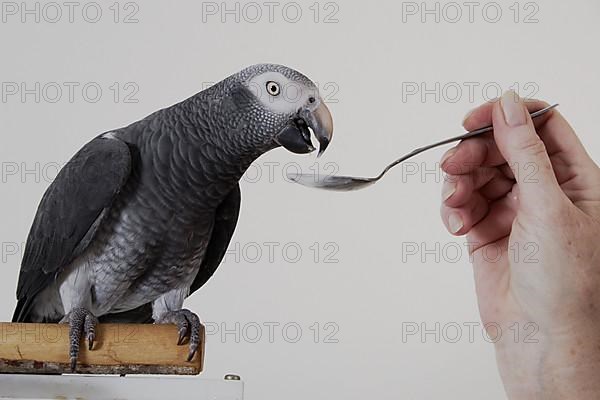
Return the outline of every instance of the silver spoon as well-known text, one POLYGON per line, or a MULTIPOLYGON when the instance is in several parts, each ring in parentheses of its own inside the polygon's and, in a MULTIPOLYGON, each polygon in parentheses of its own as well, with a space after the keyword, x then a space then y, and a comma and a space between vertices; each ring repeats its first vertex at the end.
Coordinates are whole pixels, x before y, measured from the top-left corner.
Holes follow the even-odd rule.
MULTIPOLYGON (((361 189, 371 185, 378 181, 391 169, 395 166, 412 157, 430 149, 450 143, 474 137, 493 130, 493 126, 489 126, 472 131, 433 144, 418 148, 394 161, 385 168, 378 176, 370 178, 361 177, 339 176, 325 176, 310 174, 289 174, 288 178, 292 181, 308 187, 336 191, 349 191, 361 189)), ((559 105, 555 104, 530 114, 533 119, 546 113, 559 105)))

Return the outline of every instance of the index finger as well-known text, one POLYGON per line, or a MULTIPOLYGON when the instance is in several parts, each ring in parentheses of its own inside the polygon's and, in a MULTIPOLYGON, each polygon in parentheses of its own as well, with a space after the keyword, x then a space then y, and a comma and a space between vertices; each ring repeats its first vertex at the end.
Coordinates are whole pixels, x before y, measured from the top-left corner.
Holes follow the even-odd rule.
MULTIPOLYGON (((533 120, 536 130, 546 147, 547 151, 550 156, 561 154, 562 158, 569 161, 570 165, 576 165, 587 160, 591 160, 579 139, 570 125, 557 109, 553 109, 545 114, 541 115, 533 120)), ((463 126, 468 130, 472 130, 491 124, 492 118, 493 101, 479 106, 469 113, 463 122, 463 126)), ((529 112, 534 112, 549 106, 547 102, 535 99, 525 99, 524 102, 529 112)))
MULTIPOLYGON (((445 156, 442 162, 442 170, 455 175, 469 173, 480 166, 491 167, 502 165, 507 162, 500 153, 491 134, 487 134, 462 141, 455 149, 452 154, 445 156)), ((587 155, 572 129, 561 115, 555 109, 534 119, 534 124, 538 132, 542 132, 540 136, 547 146, 549 156, 561 151, 576 152, 577 156, 571 156, 577 159, 582 152, 587 155), (563 140, 566 135, 571 140, 563 140)), ((492 110, 496 99, 473 109, 467 116, 463 122, 464 127, 470 131, 491 125, 492 119, 492 110)), ((548 103, 538 100, 528 99, 524 102, 529 112, 533 112, 547 107, 548 103)))

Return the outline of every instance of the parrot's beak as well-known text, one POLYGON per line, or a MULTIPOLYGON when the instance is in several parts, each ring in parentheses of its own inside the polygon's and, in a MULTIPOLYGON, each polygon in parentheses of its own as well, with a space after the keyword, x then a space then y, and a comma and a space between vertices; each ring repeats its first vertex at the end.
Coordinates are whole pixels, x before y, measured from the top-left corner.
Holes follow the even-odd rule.
POLYGON ((322 100, 320 100, 319 105, 315 110, 311 111, 306 109, 301 111, 300 116, 308 125, 312 130, 319 143, 319 149, 318 156, 321 156, 328 146, 332 139, 333 133, 333 121, 332 116, 328 108, 322 100))
POLYGON ((315 150, 310 139, 310 130, 312 130, 319 144, 319 151, 318 156, 321 156, 331 141, 333 134, 333 121, 330 111, 321 99, 319 99, 319 105, 315 108, 305 107, 300 110, 295 118, 278 133, 275 140, 279 144, 291 152, 302 154, 309 153, 315 150))

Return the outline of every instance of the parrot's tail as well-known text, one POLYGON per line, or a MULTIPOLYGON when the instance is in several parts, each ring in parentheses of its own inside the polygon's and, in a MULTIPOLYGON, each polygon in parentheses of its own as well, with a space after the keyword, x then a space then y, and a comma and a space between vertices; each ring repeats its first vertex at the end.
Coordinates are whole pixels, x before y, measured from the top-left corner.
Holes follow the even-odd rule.
POLYGON ((30 315, 31 302, 26 299, 28 298, 22 298, 18 300, 12 319, 12 322, 38 322, 31 320, 30 315))

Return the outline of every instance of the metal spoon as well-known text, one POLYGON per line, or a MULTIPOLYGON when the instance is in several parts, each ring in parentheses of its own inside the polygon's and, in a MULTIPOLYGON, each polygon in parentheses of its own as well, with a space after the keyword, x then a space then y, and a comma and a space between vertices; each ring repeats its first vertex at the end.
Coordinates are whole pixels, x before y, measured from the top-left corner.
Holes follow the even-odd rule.
MULTIPOLYGON (((371 185, 378 181, 391 169, 395 166, 412 157, 430 149, 450 143, 474 137, 493 130, 493 126, 489 126, 472 131, 433 144, 418 148, 394 161, 385 168, 378 176, 370 178, 361 177, 339 176, 325 176, 310 174, 288 174, 288 178, 292 181, 306 186, 320 189, 336 191, 351 191, 361 189, 371 185)), ((533 119, 546 113, 559 105, 555 104, 530 114, 533 119)))

